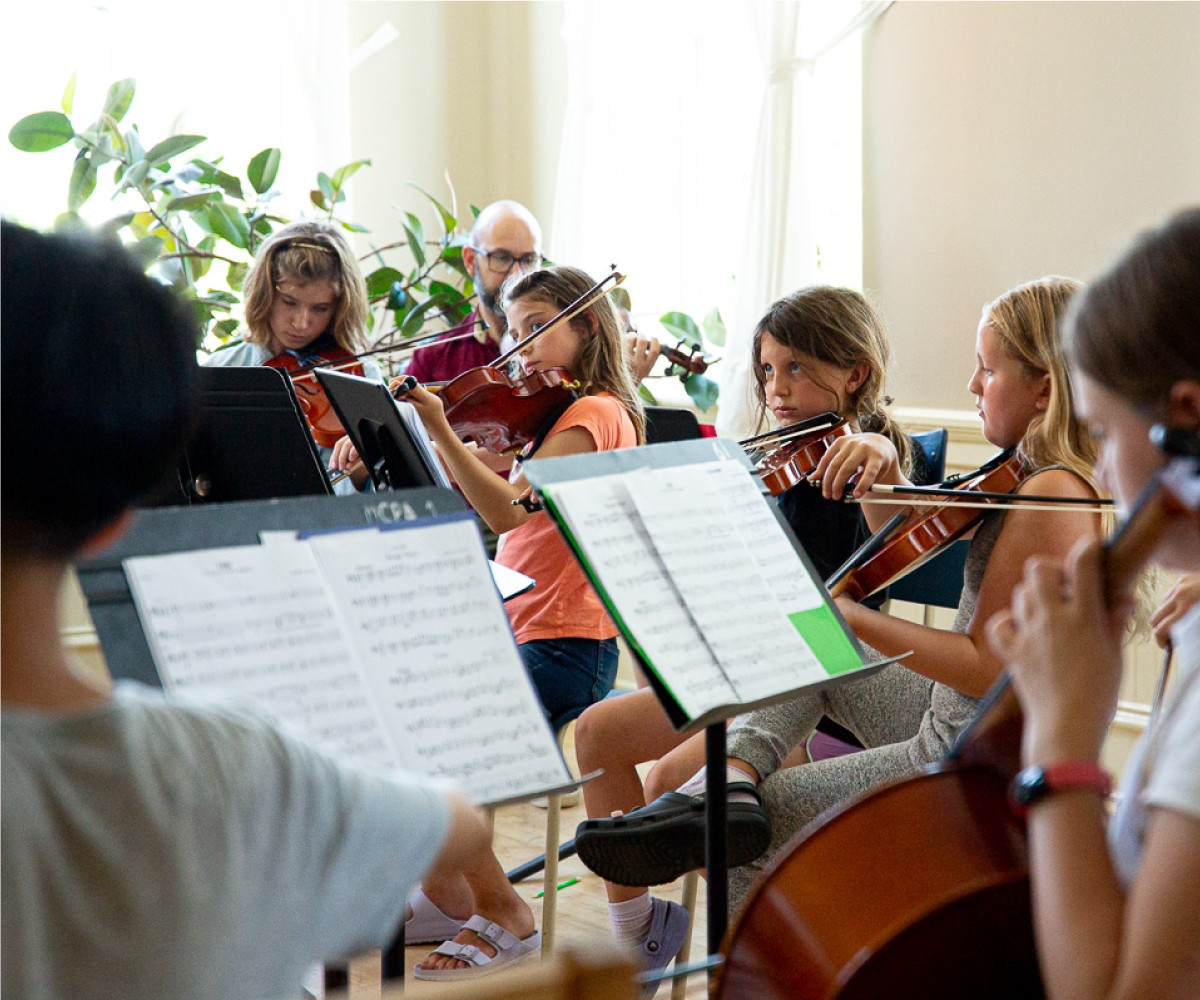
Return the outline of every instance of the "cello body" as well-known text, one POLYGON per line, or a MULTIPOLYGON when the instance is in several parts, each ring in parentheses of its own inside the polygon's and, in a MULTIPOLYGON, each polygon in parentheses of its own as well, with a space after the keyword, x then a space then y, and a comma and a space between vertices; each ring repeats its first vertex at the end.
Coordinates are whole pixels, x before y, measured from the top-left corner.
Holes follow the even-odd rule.
POLYGON ((785 849, 752 892, 726 939, 715 994, 720 998, 861 1000, 919 998, 1037 998, 1043 995, 1032 928, 1025 826, 1008 807, 1007 787, 1018 768, 1021 720, 1015 696, 1006 685, 997 685, 950 757, 916 775, 885 785, 824 815, 785 849))

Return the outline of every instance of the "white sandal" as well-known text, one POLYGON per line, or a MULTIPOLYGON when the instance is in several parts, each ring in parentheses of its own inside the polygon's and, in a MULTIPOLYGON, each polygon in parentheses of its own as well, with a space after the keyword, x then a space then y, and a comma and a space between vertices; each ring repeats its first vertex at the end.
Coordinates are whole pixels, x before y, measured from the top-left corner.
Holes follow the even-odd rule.
POLYGON ((430 954, 445 955, 468 963, 468 968, 440 969, 425 969, 418 965, 412 970, 416 979, 442 981, 477 977, 493 973, 508 965, 534 953, 540 948, 540 933, 536 930, 524 939, 520 939, 499 925, 479 915, 474 915, 462 926, 474 932, 496 950, 495 955, 488 955, 480 946, 447 940, 430 954))

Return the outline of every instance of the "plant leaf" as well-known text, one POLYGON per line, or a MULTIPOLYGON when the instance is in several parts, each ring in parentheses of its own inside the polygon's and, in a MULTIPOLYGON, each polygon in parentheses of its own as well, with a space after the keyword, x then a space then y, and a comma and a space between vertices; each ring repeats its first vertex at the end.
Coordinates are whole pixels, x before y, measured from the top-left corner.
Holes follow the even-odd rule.
POLYGON ((115 191, 114 195, 128 188, 136 188, 145 180, 151 165, 148 161, 143 159, 133 164, 125 173, 115 191))
POLYGON ((281 152, 278 148, 270 147, 261 151, 252 158, 247 169, 247 176, 256 193, 263 194, 272 187, 276 179, 281 159, 281 152))
POLYGON ((97 174, 96 166, 88 155, 82 155, 76 158, 69 183, 68 198, 68 208, 70 212, 78 212, 79 208, 86 202, 95 189, 97 174))
POLYGON ((646 384, 643 382, 638 385, 638 391, 642 400, 650 405, 658 405, 658 401, 646 384))
POLYGON ((241 292, 244 285, 244 281, 249 269, 249 265, 245 263, 235 263, 228 265, 226 275, 226 282, 231 290, 237 292, 241 292))
POLYGON ((631 311, 631 300, 627 290, 620 287, 614 287, 610 294, 615 305, 627 312, 631 311))
POLYGON ((702 322, 703 328, 709 342, 716 346, 726 346, 726 327, 718 309, 714 307, 705 317, 702 322))
POLYGON ((71 114, 73 107, 73 102, 76 90, 77 78, 77 74, 73 72, 65 88, 60 101, 60 105, 64 113, 71 114))
POLYGON ((445 233, 450 233, 457 227, 457 221, 454 215, 436 198, 417 183, 411 180, 406 183, 420 192, 429 200, 439 213, 443 228, 445 233))
POLYGON ((719 387, 716 383, 702 375, 689 375, 684 383, 685 390, 699 410, 707 413, 717 402, 719 394, 719 387))
POLYGON ((154 145, 146 154, 146 158, 153 166, 160 166, 169 162, 171 158, 198 145, 206 140, 206 136, 190 135, 176 135, 168 138, 154 145))
POLYGON ((660 317, 659 321, 673 336, 694 342, 698 348, 702 347, 703 341, 703 335, 698 325, 688 314, 677 311, 671 311, 660 317))
POLYGON ((426 261, 425 248, 424 244, 425 240, 423 226, 419 218, 409 212, 404 212, 405 218, 404 228, 408 241, 409 249, 419 268, 424 268, 426 261))
POLYGON ((41 112, 26 116, 16 123, 9 132, 9 141, 17 149, 28 152, 44 152, 63 145, 75 138, 76 134, 70 119, 60 112, 41 112))
POLYGON ((175 211, 193 211, 210 202, 219 196, 219 189, 212 188, 207 190, 181 195, 167 200, 160 207, 160 211, 164 212, 175 211))
POLYGON ((221 201, 215 201, 207 207, 207 217, 211 231, 234 246, 246 250, 249 243, 249 226, 247 220, 236 208, 221 201))
POLYGON ((371 166, 371 160, 365 159, 347 164, 337 169, 332 176, 332 182, 335 188, 340 189, 344 186, 346 181, 355 173, 364 166, 371 166))
POLYGON ((158 260, 164 248, 163 240, 158 235, 150 235, 128 246, 129 251, 141 264, 143 268, 147 268, 158 260))
POLYGON ((402 274, 395 268, 388 266, 377 268, 365 277, 368 299, 374 301, 389 295, 394 283, 402 280, 402 274))
POLYGON ((333 184, 329 176, 323 172, 319 172, 317 177, 318 187, 330 204, 335 203, 336 196, 333 184))
POLYGON ((109 88, 103 108, 100 116, 110 116, 114 122, 120 122, 126 114, 134 99, 136 88, 135 80, 131 78, 113 83, 109 88))

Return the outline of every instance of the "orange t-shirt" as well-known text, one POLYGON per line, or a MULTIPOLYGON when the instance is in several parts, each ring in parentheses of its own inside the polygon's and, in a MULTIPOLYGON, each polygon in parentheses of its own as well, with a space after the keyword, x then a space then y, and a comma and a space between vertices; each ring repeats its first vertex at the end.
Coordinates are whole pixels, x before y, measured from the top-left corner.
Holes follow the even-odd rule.
MULTIPOLYGON (((549 514, 543 511, 532 516, 526 523, 502 535, 495 561, 534 578, 535 587, 505 604, 518 644, 541 639, 574 638, 608 639, 616 636, 618 631, 549 514)), ((577 426, 589 432, 598 451, 636 446, 636 432, 630 416, 618 398, 606 392, 576 399, 552 427, 548 436, 577 426)))

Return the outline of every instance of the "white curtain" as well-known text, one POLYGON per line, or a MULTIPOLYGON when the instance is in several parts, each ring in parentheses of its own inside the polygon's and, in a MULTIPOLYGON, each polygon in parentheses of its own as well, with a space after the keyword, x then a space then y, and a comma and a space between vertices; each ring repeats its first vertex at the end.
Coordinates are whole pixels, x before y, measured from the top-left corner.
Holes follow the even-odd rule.
POLYGON ((857 46, 838 46, 888 5, 831 1, 662 3, 566 0, 564 14, 568 94, 554 212, 546 240, 554 259, 602 272, 613 262, 628 272, 634 312, 645 331, 662 311, 683 310, 699 319, 715 306, 721 309, 730 337, 721 354, 719 430, 734 437, 749 433, 750 333, 761 311, 781 294, 816 280, 861 283, 861 106, 857 46), (825 72, 842 61, 840 76, 825 72))
MULTIPOLYGON (((754 424, 751 336, 755 322, 766 306, 793 289, 822 280, 847 280, 848 274, 822 274, 817 206, 824 193, 818 162, 845 161, 848 155, 830 156, 831 150, 819 139, 831 137, 820 126, 828 111, 829 96, 813 86, 813 72, 818 59, 873 20, 890 4, 883 2, 862 4, 849 20, 827 27, 846 7, 788 2, 756 6, 755 13, 763 84, 749 205, 742 243, 738 286, 721 378, 721 403, 717 420, 718 432, 738 439, 760 429, 754 424), (818 15, 807 31, 798 31, 802 14, 818 15)), ((861 155, 856 169, 861 177, 861 155)), ((851 169, 849 163, 834 169, 851 169)))
POLYGON ((753 124, 745 112, 755 58, 748 3, 704 0, 685 3, 567 0, 564 9, 567 97, 553 217, 547 229, 547 252, 556 260, 603 273, 612 262, 628 273, 634 312, 643 322, 670 309, 704 315, 731 286, 735 246, 744 212, 753 124))

